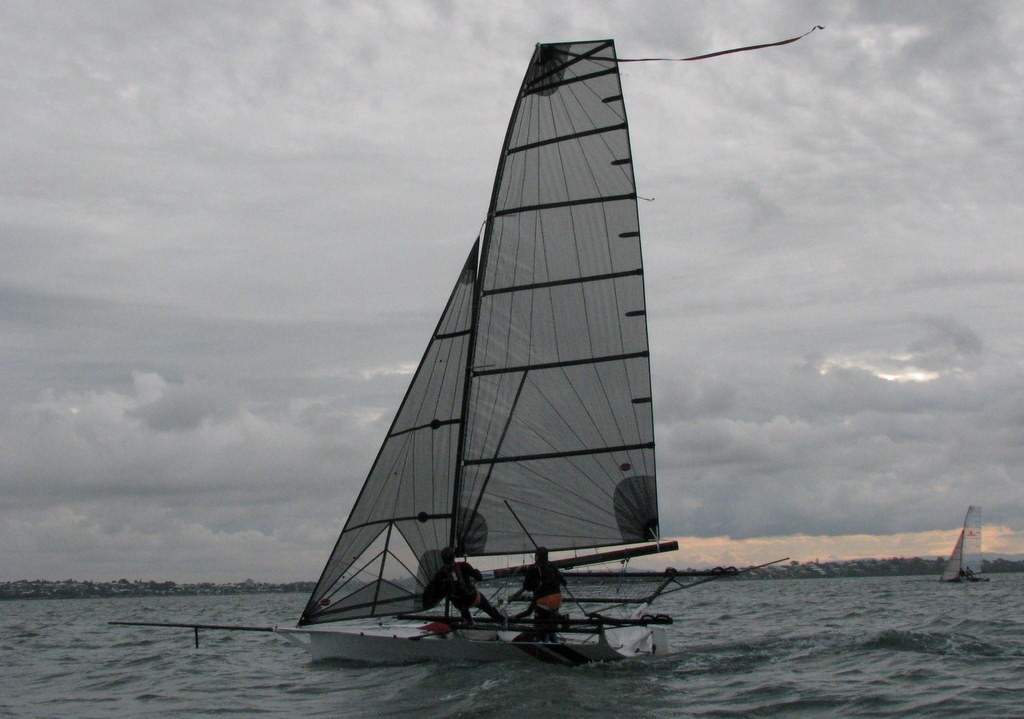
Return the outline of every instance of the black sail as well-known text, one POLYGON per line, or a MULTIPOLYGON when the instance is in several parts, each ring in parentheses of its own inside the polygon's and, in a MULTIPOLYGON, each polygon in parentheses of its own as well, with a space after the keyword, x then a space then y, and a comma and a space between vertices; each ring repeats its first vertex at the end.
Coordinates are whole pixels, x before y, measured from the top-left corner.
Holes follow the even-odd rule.
POLYGON ((554 550, 636 543, 656 537, 658 524, 652 405, 643 270, 633 165, 614 43, 601 41, 537 46, 519 94, 500 159, 481 258, 475 351, 472 359, 456 540, 469 554, 499 554, 530 551, 536 543, 554 550))
POLYGON ((421 598, 425 584, 441 566, 439 549, 449 542, 458 446, 479 249, 475 243, 402 403, 334 549, 299 622, 303 624, 406 613, 422 609, 421 598))

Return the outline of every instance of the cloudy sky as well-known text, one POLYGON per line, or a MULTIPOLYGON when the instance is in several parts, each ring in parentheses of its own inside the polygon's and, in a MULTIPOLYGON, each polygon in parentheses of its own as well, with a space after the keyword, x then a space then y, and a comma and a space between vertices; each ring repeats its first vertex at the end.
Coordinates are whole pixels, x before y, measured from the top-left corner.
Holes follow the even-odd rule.
POLYGON ((10 0, 0 4, 0 540, 0 579, 310 580, 318 576, 484 216, 500 145, 519 83, 536 42, 615 38, 620 57, 684 56, 800 35, 818 24, 826 27, 795 44, 694 63, 638 63, 622 68, 641 206, 652 351, 663 535, 684 538, 676 566, 796 559, 946 554, 969 503, 985 507, 986 550, 1024 553, 1024 181, 1024 15, 1016 2, 501 2, 60 2, 10 0))

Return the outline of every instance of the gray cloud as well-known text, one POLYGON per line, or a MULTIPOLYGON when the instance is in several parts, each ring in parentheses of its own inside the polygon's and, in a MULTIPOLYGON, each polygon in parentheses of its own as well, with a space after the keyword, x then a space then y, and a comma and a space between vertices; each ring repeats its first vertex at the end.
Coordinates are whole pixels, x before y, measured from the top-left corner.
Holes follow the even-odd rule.
POLYGON ((0 151, 0 542, 10 549, 0 577, 312 578, 320 570, 485 212, 499 145, 519 80, 535 41, 614 36, 624 56, 681 56, 792 36, 820 23, 828 28, 793 45, 697 63, 630 65, 624 75, 640 195, 655 198, 642 204, 664 534, 747 537, 796 534, 898 533, 952 528, 969 502, 986 506, 986 520, 1023 530, 1024 401, 1020 370, 1024 338, 1020 123, 1023 22, 1014 3, 717 3, 695 12, 689 4, 582 2, 544 9, 525 4, 351 2, 243 5, 4 3, 0 10, 0 74, 4 79, 0 151))

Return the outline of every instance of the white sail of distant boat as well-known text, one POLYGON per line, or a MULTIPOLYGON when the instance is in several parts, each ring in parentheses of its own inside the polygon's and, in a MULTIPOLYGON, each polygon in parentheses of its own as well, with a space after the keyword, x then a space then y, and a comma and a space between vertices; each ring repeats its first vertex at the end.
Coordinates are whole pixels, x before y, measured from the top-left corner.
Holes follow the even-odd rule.
POLYGON ((984 578, 978 576, 981 572, 980 558, 982 538, 982 511, 980 506, 969 506, 964 521, 963 526, 941 577, 942 581, 952 582, 969 581, 979 581, 984 578))

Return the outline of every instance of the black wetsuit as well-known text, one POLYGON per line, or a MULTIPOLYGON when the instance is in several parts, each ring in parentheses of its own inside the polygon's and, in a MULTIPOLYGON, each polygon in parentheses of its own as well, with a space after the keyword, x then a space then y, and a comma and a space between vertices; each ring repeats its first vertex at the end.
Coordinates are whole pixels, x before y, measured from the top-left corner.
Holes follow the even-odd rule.
POLYGON ((479 571, 466 562, 457 562, 450 565, 444 565, 435 575, 431 582, 429 592, 447 597, 459 611, 466 622, 472 623, 470 607, 478 607, 496 621, 503 621, 505 617, 492 606, 484 595, 475 588, 474 581, 481 581, 483 577, 479 571))
POLYGON ((548 562, 538 562, 527 569, 524 579, 523 590, 532 591, 535 600, 554 594, 560 594, 562 588, 566 583, 558 568, 548 562))
POLYGON ((523 591, 533 591, 533 598, 529 607, 514 618, 521 619, 533 613, 535 625, 542 640, 551 641, 555 640, 554 634, 559 618, 558 610, 561 604, 561 587, 567 584, 557 567, 546 561, 540 561, 528 568, 524 576, 523 591))

